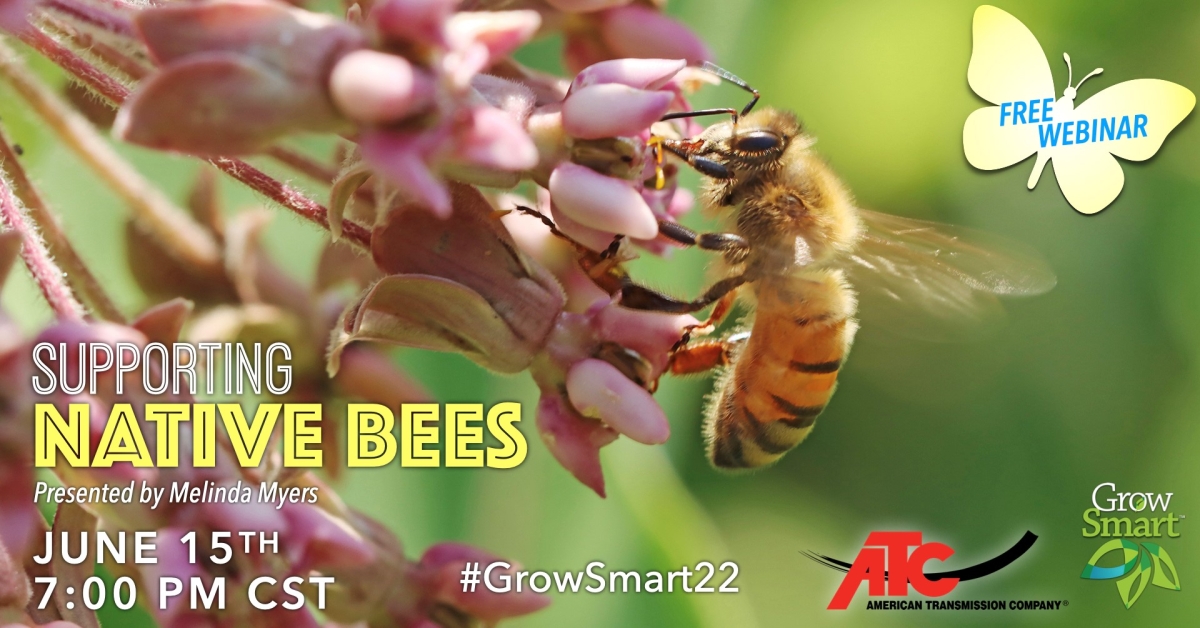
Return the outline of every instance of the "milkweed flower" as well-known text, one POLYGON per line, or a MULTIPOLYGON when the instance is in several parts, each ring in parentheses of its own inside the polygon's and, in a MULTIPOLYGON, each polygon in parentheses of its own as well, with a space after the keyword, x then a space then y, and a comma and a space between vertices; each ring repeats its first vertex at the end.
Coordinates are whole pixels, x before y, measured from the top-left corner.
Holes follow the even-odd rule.
POLYGON ((506 109, 496 108, 472 85, 472 79, 529 40, 540 26, 540 16, 532 10, 449 13, 446 3, 391 0, 380 4, 368 14, 367 25, 380 39, 381 51, 363 50, 345 57, 334 66, 330 87, 332 96, 347 116, 361 125, 357 140, 362 158, 371 171, 399 186, 409 197, 440 216, 450 212, 449 197, 436 172, 479 169, 488 173, 519 173, 536 165, 538 152, 522 127, 532 102, 521 103, 506 109), (388 47, 406 47, 415 41, 428 49, 423 65, 388 51, 388 47))
POLYGON ((126 225, 126 258, 132 275, 145 293, 154 299, 189 299, 198 310, 190 316, 186 337, 195 342, 240 342, 285 343, 291 351, 292 385, 285 394, 270 397, 283 402, 319 402, 323 405, 322 442, 326 470, 336 477, 340 474, 342 457, 341 435, 343 424, 339 401, 352 397, 395 407, 402 403, 431 399, 424 387, 375 347, 359 344, 346 352, 346 367, 332 380, 325 374, 325 352, 331 329, 345 304, 344 285, 359 291, 380 275, 367 260, 348 249, 348 245, 328 242, 322 248, 313 285, 305 285, 286 273, 265 249, 261 238, 274 215, 261 208, 248 209, 224 219, 212 170, 202 170, 190 194, 188 208, 196 220, 218 242, 223 263, 213 272, 182 264, 152 237, 131 220, 126 225))
MULTIPOLYGON (((606 249, 618 233, 654 254, 670 250, 657 225, 686 213, 693 203, 670 164, 661 167, 652 137, 692 135, 693 122, 658 123, 665 113, 689 109, 685 96, 697 83, 690 65, 711 56, 703 42, 653 4, 622 0, 553 0, 513 3, 503 0, 378 0, 330 16, 277 0, 216 0, 144 4, 88 2, 75 12, 25 0, 0 0, 0 25, 120 110, 111 126, 116 138, 152 148, 197 156, 344 241, 322 248, 313 285, 301 284, 270 259, 259 242, 267 222, 258 208, 228 214, 211 201, 216 192, 199 184, 188 216, 124 163, 92 135, 94 129, 52 107, 52 89, 31 105, 128 203, 139 221, 128 226, 126 252, 133 278, 154 306, 129 322, 98 286, 88 286, 83 261, 57 268, 65 234, 40 261, 25 260, 59 319, 28 339, 0 322, 0 607, 24 599, 22 561, 43 523, 32 501, 27 421, 37 400, 89 405, 93 446, 112 407, 123 402, 140 409, 150 399, 135 386, 117 396, 112 376, 103 376, 97 391, 35 397, 28 392, 31 343, 172 342, 180 338, 238 341, 254 336, 287 342, 294 348, 295 381, 288 400, 318 402, 349 395, 395 406, 425 393, 378 349, 378 342, 461 353, 494 372, 529 372, 540 390, 535 425, 552 456, 583 484, 604 495, 600 449, 620 436, 651 446, 668 440, 670 424, 650 393, 683 330, 697 321, 688 316, 629 311, 588 281, 575 262, 577 252, 529 216, 498 217, 511 203, 490 204, 476 186, 511 190, 522 182, 536 184, 536 208, 584 247, 606 249), (524 68, 511 54, 534 36, 562 31, 565 64, 575 75, 564 78, 524 68), (237 157, 274 159, 329 187, 329 209, 237 157), (337 144, 336 158, 326 161, 280 144, 299 134, 323 134, 337 144)), ((544 596, 461 592, 458 581, 463 561, 492 562, 485 550, 453 544, 434 545, 413 561, 388 529, 344 504, 318 474, 278 468, 273 457, 260 468, 238 469, 220 454, 216 468, 56 468, 59 478, 72 487, 141 479, 153 485, 274 479, 287 486, 321 488, 321 501, 282 508, 114 505, 59 509, 66 526, 156 530, 170 538, 190 531, 279 529, 282 552, 236 558, 236 578, 321 574, 337 577, 322 619, 307 611, 252 613, 243 599, 223 611, 197 612, 172 602, 155 617, 168 628, 391 625, 426 628, 487 624, 538 610, 548 603, 544 596)), ((158 565, 141 568, 137 576, 215 577, 216 566, 185 561, 165 545, 158 565)), ((37 75, 19 77, 21 56, 0 43, 7 78, 39 87, 37 75)), ((12 155, 0 176, 0 187, 33 189, 12 155)), ((5 222, 22 222, 21 208, 5 199, 5 222)), ((45 207, 37 227, 53 235, 53 214, 45 207)), ((21 228, 22 245, 39 245, 36 228, 21 228)), ((0 234, 0 254, 11 252, 18 237, 0 234)), ((192 402, 187 393, 153 400, 192 402)))
POLYGON ((114 132, 120 139, 149 147, 208 156, 245 154, 260 151, 282 136, 299 131, 330 132, 350 128, 328 96, 328 71, 337 58, 368 45, 365 33, 349 23, 270 0, 208 0, 203 2, 154 6, 134 12, 132 19, 137 33, 158 70, 141 81, 116 118, 114 132))
MULTIPOLYGON (((618 59, 597 63, 579 72, 570 84, 561 102, 542 106, 532 114, 530 129, 544 157, 534 178, 549 190, 549 212, 564 232, 593 250, 603 250, 618 232, 658 254, 667 248, 655 242, 659 220, 673 221, 691 208, 690 196, 675 196, 677 186, 674 165, 661 169, 651 142, 651 126, 670 110, 687 108, 682 92, 691 75, 685 59, 618 59)), ((660 131, 673 131, 667 124, 660 131)))
POLYGON ((474 187, 453 184, 453 213, 445 221, 407 207, 392 212, 372 233, 372 256, 384 276, 345 309, 333 336, 329 372, 338 373, 345 350, 354 342, 371 341, 461 353, 483 366, 502 373, 531 372, 541 391, 536 424, 549 450, 566 469, 599 494, 605 492, 598 450, 621 434, 644 444, 662 444, 670 434, 666 416, 646 389, 666 368, 669 350, 687 326, 697 323, 692 317, 625 310, 607 298, 582 313, 565 312, 566 296, 551 272, 519 250, 491 205, 474 187))
MULTIPOLYGON (((639 4, 614 2, 610 6, 594 12, 576 8, 580 13, 570 15, 565 24, 564 58, 569 68, 577 70, 598 62, 621 58, 681 58, 694 63, 713 59, 711 51, 701 39, 684 25, 653 8, 639 4)), ((563 1, 554 4, 570 7, 590 4, 586 2, 563 1)))

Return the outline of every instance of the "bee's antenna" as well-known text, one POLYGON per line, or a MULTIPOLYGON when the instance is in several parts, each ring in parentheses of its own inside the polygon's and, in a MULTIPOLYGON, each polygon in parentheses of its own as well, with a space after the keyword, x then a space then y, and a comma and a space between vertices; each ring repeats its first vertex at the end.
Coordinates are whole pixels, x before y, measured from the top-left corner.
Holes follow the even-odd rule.
POLYGON ((710 73, 752 94, 752 99, 744 106, 739 115, 744 116, 748 114, 756 105, 760 97, 759 91, 751 86, 742 79, 721 67, 711 62, 705 61, 699 69, 710 73))
POLYGON ((734 123, 738 121, 739 117, 744 117, 754 108, 760 97, 759 91, 752 87, 741 78, 713 63, 706 61, 698 69, 707 72, 752 94, 752 99, 740 111, 730 108, 719 108, 699 110, 687 112, 677 112, 664 115, 659 121, 724 114, 731 115, 734 123))

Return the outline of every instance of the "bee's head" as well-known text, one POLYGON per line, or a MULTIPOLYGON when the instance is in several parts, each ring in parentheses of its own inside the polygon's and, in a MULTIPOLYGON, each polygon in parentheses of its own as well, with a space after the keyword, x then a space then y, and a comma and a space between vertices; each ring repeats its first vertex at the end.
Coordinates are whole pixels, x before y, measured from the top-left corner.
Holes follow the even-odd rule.
POLYGON ((776 166, 787 149, 801 134, 800 125, 792 113, 771 108, 765 108, 746 115, 735 122, 731 120, 711 126, 700 135, 690 140, 669 140, 663 144, 667 149, 685 159, 702 174, 718 179, 734 179, 743 173, 760 171, 776 166))

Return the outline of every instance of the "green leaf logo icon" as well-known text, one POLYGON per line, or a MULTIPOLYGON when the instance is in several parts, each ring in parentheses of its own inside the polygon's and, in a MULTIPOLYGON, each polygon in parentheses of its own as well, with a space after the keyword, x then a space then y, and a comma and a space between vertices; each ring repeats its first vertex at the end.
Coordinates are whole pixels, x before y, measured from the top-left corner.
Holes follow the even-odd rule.
POLYGON ((1150 583, 1161 588, 1177 591, 1181 589, 1178 571, 1168 553, 1159 545, 1149 542, 1140 544, 1124 539, 1113 539, 1101 545, 1092 556, 1084 567, 1081 577, 1085 579, 1098 580, 1116 580, 1117 589, 1126 608, 1130 608, 1140 597, 1150 583), (1119 550, 1122 563, 1116 566, 1103 567, 1098 564, 1104 556, 1119 550))

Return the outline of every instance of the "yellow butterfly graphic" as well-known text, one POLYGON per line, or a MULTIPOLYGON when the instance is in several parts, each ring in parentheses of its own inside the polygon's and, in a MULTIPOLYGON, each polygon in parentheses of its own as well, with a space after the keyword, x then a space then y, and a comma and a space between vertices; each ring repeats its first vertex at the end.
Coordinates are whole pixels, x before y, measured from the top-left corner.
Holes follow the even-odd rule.
POLYGON ((1051 161, 1060 188, 1069 203, 1082 214, 1094 214, 1105 208, 1119 195, 1124 183, 1124 173, 1114 155, 1133 162, 1152 158, 1172 130, 1194 109, 1195 94, 1180 85, 1157 79, 1130 80, 1105 89, 1076 107, 1074 102, 1080 84, 1104 70, 1096 69, 1073 86, 1070 56, 1064 53, 1069 75, 1062 99, 1056 99, 1050 65, 1034 34, 1010 13, 986 4, 976 10, 973 20, 973 50, 968 70, 968 83, 976 94, 995 105, 975 110, 967 119, 963 134, 964 152, 971 165, 984 171, 1005 168, 1038 154, 1027 188, 1034 189, 1047 162, 1051 161))

